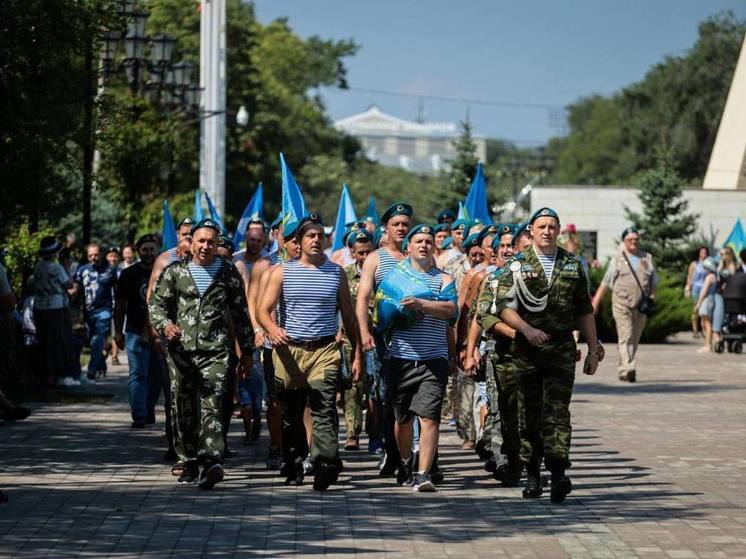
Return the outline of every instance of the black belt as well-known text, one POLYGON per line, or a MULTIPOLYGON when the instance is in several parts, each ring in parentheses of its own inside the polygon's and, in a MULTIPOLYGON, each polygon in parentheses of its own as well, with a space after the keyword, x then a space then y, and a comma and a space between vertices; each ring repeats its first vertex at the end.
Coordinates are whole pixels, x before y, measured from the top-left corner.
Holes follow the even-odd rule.
POLYGON ((331 335, 311 340, 289 340, 288 345, 296 347, 300 347, 308 351, 314 351, 328 345, 336 340, 336 335, 331 335))

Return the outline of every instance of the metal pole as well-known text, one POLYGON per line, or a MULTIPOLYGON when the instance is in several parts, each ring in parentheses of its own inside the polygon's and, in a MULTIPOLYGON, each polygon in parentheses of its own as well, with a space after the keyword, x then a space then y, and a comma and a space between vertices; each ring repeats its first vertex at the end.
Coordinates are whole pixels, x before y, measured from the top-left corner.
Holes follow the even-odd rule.
POLYGON ((213 116, 201 120, 200 141, 200 188, 204 189, 210 196, 217 209, 223 215, 225 211, 225 180, 226 122, 225 112, 226 106, 226 7, 225 0, 201 0, 200 69, 200 85, 202 92, 200 111, 213 116))

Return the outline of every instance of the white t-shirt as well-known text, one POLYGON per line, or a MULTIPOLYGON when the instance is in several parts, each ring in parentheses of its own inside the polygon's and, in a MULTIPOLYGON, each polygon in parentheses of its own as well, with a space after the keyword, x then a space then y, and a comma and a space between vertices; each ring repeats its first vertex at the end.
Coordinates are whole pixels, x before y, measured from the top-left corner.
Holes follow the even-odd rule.
POLYGON ((56 262, 49 260, 42 260, 37 264, 34 274, 33 282, 34 300, 34 308, 41 310, 60 309, 68 306, 68 300, 66 290, 66 285, 71 281, 63 266, 56 262))

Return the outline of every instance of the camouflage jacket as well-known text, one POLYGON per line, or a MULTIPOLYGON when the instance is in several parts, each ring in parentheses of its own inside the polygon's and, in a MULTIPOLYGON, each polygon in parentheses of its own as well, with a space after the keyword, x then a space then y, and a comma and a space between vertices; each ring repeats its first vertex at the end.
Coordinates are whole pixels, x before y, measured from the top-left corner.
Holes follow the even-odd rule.
POLYGON ((184 351, 232 351, 232 326, 242 351, 250 354, 253 349, 253 331, 245 299, 243 280, 233 265, 222 259, 222 265, 206 292, 201 297, 188 268, 188 261, 174 262, 165 269, 156 283, 149 306, 150 319, 153 326, 159 334, 164 335, 164 329, 169 323, 173 323, 183 330, 178 348, 184 351))
POLYGON ((587 286, 587 279, 577 257, 559 247, 551 279, 548 283, 544 271, 532 247, 531 246, 507 262, 506 266, 494 272, 489 277, 478 301, 477 320, 483 330, 488 331, 499 321, 501 313, 507 308, 514 308, 523 319, 533 327, 542 330, 551 336, 553 340, 560 342, 572 337, 572 330, 576 329, 578 317, 593 312, 587 286), (524 304, 525 299, 518 293, 520 286, 515 285, 513 270, 516 270, 530 294, 538 299, 547 296, 546 307, 542 310, 528 310, 524 304))

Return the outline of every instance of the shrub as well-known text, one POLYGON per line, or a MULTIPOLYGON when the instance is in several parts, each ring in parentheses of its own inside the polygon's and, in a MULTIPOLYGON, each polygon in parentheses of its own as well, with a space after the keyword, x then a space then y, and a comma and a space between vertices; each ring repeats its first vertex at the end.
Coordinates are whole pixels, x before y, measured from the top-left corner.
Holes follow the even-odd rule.
POLYGON ((23 287, 27 279, 32 273, 39 258, 38 253, 41 239, 46 236, 52 236, 56 233, 51 229, 45 228, 33 233, 29 231, 28 223, 23 223, 15 229, 14 233, 8 238, 4 246, 7 252, 4 261, 11 279, 11 285, 17 297, 21 297, 23 293, 23 287))

